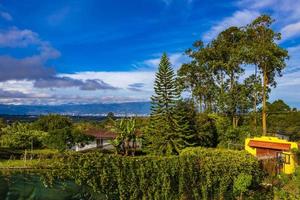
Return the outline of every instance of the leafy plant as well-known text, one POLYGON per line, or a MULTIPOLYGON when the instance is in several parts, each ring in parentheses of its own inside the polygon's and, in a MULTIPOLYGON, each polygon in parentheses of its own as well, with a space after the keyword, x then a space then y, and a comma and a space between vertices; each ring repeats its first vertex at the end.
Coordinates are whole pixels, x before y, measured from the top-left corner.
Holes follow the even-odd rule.
MULTIPOLYGON (((130 157, 114 155, 102 154, 98 152, 81 154, 70 154, 54 159, 48 170, 43 170, 46 180, 71 179, 80 184, 85 184, 93 188, 94 191, 105 194, 108 199, 186 199, 233 199, 234 195, 233 190, 234 180, 239 180, 243 177, 252 177, 252 185, 257 186, 261 181, 261 172, 257 160, 253 157, 245 152, 228 150, 197 148, 188 148, 182 151, 181 156, 146 156, 130 157)), ((245 187, 238 186, 239 191, 245 192, 245 187)))
POLYGON ((2 133, 3 133, 0 138, 0 140, 1 146, 18 149, 22 149, 39 148, 43 146, 42 142, 47 135, 47 133, 42 131, 36 130, 34 130, 30 124, 17 122, 4 128, 2 128, 2 133))
POLYGON ((128 155, 129 150, 133 150, 133 156, 136 149, 137 136, 136 131, 136 120, 133 118, 123 118, 119 121, 117 121, 116 120, 115 125, 113 130, 117 133, 118 133, 117 137, 113 140, 111 142, 112 145, 115 146, 117 153, 118 153, 122 152, 123 154, 128 155))
POLYGON ((239 174, 237 178, 234 180, 233 189, 234 194, 236 194, 240 197, 237 199, 242 200, 243 198, 243 194, 248 191, 248 189, 252 182, 252 176, 247 174, 242 173, 240 174, 239 174))

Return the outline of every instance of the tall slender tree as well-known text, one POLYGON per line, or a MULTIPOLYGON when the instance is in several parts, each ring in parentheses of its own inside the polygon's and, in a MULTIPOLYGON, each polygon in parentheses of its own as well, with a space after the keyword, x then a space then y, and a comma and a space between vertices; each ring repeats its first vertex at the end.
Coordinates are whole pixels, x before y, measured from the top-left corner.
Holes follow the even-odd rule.
POLYGON ((168 58, 165 52, 161 58, 161 59, 154 83, 154 88, 155 94, 151 97, 152 103, 150 121, 150 127, 148 139, 150 141, 149 148, 157 154, 176 154, 185 146, 185 142, 183 133, 179 131, 181 127, 179 126, 186 127, 182 122, 180 122, 174 111, 174 106, 175 108, 177 102, 180 98, 180 94, 176 83, 175 75, 168 58))
POLYGON ((267 135, 267 125, 266 120, 267 104, 266 106, 267 98, 267 93, 270 86, 276 86, 275 76, 277 75, 282 76, 281 71, 285 68, 286 64, 285 62, 288 57, 288 52, 282 48, 278 45, 277 41, 281 39, 281 34, 274 32, 271 28, 271 26, 274 21, 270 16, 266 15, 262 15, 256 19, 249 25, 246 28, 248 48, 247 55, 247 62, 256 65, 261 72, 263 85, 262 92, 262 121, 263 135, 267 135))

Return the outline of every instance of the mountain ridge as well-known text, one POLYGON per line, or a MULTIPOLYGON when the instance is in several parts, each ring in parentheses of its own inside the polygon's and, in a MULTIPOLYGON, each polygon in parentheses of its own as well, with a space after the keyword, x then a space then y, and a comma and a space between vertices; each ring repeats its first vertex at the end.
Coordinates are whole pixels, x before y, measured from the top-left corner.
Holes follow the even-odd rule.
POLYGON ((68 115, 91 116, 105 116, 108 112, 112 112, 116 115, 149 115, 150 111, 151 103, 149 102, 127 102, 125 103, 110 103, 88 104, 72 104, 50 105, 12 105, 0 104, 0 114, 15 115, 40 115, 51 114, 51 113, 68 115))

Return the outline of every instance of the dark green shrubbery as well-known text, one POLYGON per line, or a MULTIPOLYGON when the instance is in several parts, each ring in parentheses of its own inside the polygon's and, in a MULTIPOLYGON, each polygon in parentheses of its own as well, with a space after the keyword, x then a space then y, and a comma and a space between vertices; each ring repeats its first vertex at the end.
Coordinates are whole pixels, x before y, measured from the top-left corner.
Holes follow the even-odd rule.
MULTIPOLYGON (((183 151, 180 156, 158 157, 141 156, 139 157, 125 157, 113 155, 107 155, 99 153, 71 154, 57 159, 51 166, 51 168, 46 175, 48 182, 58 178, 73 179, 79 184, 86 184, 92 187, 96 191, 105 194, 108 199, 223 199, 234 199, 233 186, 235 181, 240 174, 244 176, 251 177, 251 182, 246 184, 248 187, 255 186, 261 181, 261 172, 256 159, 244 152, 226 150, 222 150, 195 148, 190 148, 183 151)), ((241 192, 245 193, 245 188, 237 193, 241 192)))

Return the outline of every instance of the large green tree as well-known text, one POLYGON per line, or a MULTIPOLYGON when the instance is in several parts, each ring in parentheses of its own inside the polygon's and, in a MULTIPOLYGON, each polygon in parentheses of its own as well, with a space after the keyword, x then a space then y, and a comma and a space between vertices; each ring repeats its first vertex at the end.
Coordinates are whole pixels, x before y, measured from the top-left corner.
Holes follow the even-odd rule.
POLYGON ((178 154, 180 150, 186 146, 187 138, 190 137, 186 135, 186 130, 188 127, 182 114, 182 112, 175 112, 175 107, 177 103, 180 98, 179 90, 177 84, 175 75, 170 62, 166 54, 164 53, 161 58, 158 70, 155 80, 154 87, 155 94, 151 98, 152 101, 149 132, 148 142, 150 142, 148 146, 149 146, 152 151, 157 154, 178 154))
POLYGON ((247 43, 246 60, 248 63, 253 64, 258 68, 262 76, 263 87, 262 90, 262 119, 263 135, 267 135, 267 124, 266 120, 267 106, 266 104, 267 100, 267 93, 270 86, 276 86, 276 82, 275 79, 276 75, 281 76, 281 71, 285 68, 286 64, 286 60, 288 57, 288 52, 284 49, 280 47, 277 41, 281 39, 281 34, 277 33, 272 30, 271 26, 274 21, 271 17, 266 15, 262 15, 256 19, 249 25, 246 28, 247 37, 246 40, 247 43))
POLYGON ((47 138, 47 133, 42 131, 36 130, 34 130, 31 124, 27 123, 24 123, 16 122, 10 125, 9 125, 4 128, 2 128, 2 133, 3 133, 0 138, 0 142, 1 146, 18 149, 28 149, 39 148, 43 147, 43 141, 46 136, 47 138))
POLYGON ((193 48, 191 48, 186 51, 186 55, 190 57, 193 60, 189 63, 184 63, 178 71, 178 81, 181 89, 185 91, 189 91, 192 95, 192 99, 199 104, 199 108, 200 112, 213 112, 215 105, 214 101, 217 97, 217 87, 214 80, 213 68, 211 67, 210 62, 206 61, 209 59, 209 47, 204 45, 202 41, 197 41, 193 44, 193 48))
POLYGON ((215 71, 221 74, 221 89, 220 96, 224 98, 222 98, 220 103, 225 106, 221 106, 221 111, 229 115, 232 119, 232 124, 234 128, 237 124, 238 118, 237 114, 239 105, 237 100, 240 95, 239 86, 238 80, 244 70, 241 66, 243 62, 242 55, 244 32, 240 28, 236 27, 231 27, 220 33, 216 39, 212 41, 212 45, 213 55, 212 59, 214 64, 213 66, 215 71))

